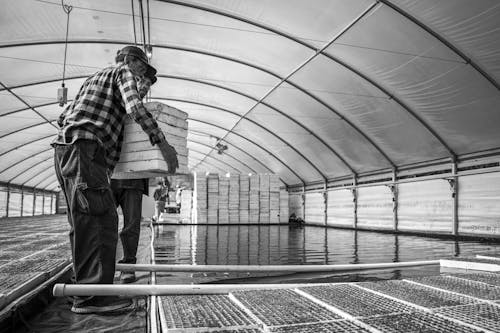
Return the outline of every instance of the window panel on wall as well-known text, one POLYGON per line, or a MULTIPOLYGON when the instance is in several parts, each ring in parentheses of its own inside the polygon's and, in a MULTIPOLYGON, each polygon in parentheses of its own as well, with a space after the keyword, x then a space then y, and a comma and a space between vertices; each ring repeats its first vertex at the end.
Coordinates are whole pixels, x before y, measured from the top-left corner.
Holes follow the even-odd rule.
POLYGON ((34 194, 29 192, 26 192, 26 191, 22 194, 24 195, 23 202, 23 211, 22 215, 25 216, 33 216, 33 204, 34 194))
POLYGON ((0 187, 0 217, 5 217, 7 212, 6 207, 7 209, 7 198, 8 194, 7 189, 8 188, 0 187))
POLYGON ((10 192, 9 201, 9 205, 8 216, 10 217, 14 217, 21 216, 21 202, 22 196, 20 191, 15 190, 11 189, 10 192))
POLYGON ((43 213, 43 195, 40 193, 36 195, 35 204, 35 215, 42 215, 43 213))

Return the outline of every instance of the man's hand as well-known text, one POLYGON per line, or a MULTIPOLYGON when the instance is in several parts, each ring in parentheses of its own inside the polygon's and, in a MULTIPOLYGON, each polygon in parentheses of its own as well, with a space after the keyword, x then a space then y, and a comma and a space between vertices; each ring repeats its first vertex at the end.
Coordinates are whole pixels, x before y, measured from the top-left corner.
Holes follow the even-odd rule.
POLYGON ((167 163, 168 167, 168 173, 173 174, 174 174, 178 166, 177 152, 176 152, 175 148, 170 145, 165 141, 162 142, 158 144, 164 159, 167 163))

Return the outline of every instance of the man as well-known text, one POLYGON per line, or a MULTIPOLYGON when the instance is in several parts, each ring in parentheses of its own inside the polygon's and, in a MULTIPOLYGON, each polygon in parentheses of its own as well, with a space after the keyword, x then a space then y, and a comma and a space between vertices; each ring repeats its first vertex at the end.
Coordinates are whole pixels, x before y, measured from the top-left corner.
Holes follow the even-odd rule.
MULTIPOLYGON (((121 207, 123 215, 123 227, 120 233, 120 238, 123 250, 123 258, 117 262, 122 263, 135 264, 137 260, 136 257, 140 234, 140 225, 142 217, 142 198, 143 194, 148 195, 149 189, 149 178, 121 179, 116 179, 112 175, 111 186, 116 205, 121 207)), ((148 69, 143 78, 138 81, 138 90, 140 98, 144 98, 152 85, 156 82, 155 71, 148 69)), ((136 281, 135 271, 122 271, 120 275, 120 281, 123 283, 131 283, 136 281)), ((115 60, 117 64, 122 63, 125 57, 119 52, 115 60)))
POLYGON ((159 188, 157 188, 154 192, 153 196, 155 201, 155 222, 159 223, 161 213, 163 213, 165 209, 165 204, 168 199, 169 202, 169 196, 168 192, 170 187, 165 185, 164 180, 158 182, 159 188))
MULTIPOLYGON (((127 46, 120 51, 124 56, 124 62, 118 65, 106 68, 92 75, 85 81, 71 104, 63 111, 58 121, 60 129, 57 137, 53 143, 55 153, 54 158, 56 174, 68 205, 68 219, 70 226, 70 241, 72 250, 74 278, 77 284, 112 284, 115 272, 118 219, 110 186, 109 178, 119 158, 123 139, 123 130, 125 118, 128 114, 138 123, 148 135, 152 144, 158 145, 168 165, 169 173, 174 173, 178 166, 176 150, 167 143, 164 135, 151 115, 144 107, 139 96, 135 77, 143 77, 147 70, 155 70, 148 63, 145 53, 139 47, 127 46)), ((121 299, 117 297, 92 296, 88 297, 75 297, 71 310, 76 313, 108 313, 129 308, 132 303, 130 299, 121 299)))

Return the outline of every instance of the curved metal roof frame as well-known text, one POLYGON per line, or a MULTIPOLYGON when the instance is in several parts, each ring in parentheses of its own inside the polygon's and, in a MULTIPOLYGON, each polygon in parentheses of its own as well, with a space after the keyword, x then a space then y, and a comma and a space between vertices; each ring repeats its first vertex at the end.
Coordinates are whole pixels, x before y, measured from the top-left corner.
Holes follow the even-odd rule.
MULTIPOLYGON (((8 166, 8 167, 1 170, 0 169, 0 174, 18 165, 23 162, 28 160, 36 156, 53 150, 53 148, 52 147, 45 150, 40 151, 34 154, 35 155, 30 155, 8 166)), ((35 162, 35 164, 37 163, 39 162, 35 162)))
MULTIPOLYGON (((275 133, 271 130, 262 125, 257 122, 247 118, 244 118, 248 121, 261 128, 284 143, 300 156, 300 157, 313 167, 324 180, 327 179, 323 172, 313 163, 292 145, 284 139, 275 133)), ((220 107, 209 104, 199 102, 186 99, 182 99, 168 98, 169 97, 162 98, 152 97, 152 99, 159 100, 173 101, 180 102, 202 106, 211 108, 238 116, 240 115, 233 111, 220 107)), ((227 128, 226 131, 230 131, 227 128)))
MULTIPOLYGON (((252 140, 248 138, 237 133, 233 132, 232 134, 242 138, 251 143, 271 156, 282 164, 287 169, 300 180, 302 184, 306 184, 305 183, 304 179, 299 176, 290 166, 270 151, 260 145, 252 140)), ((219 125, 215 124, 202 120, 200 120, 192 118, 188 118, 188 120, 203 123, 203 124, 211 126, 227 131, 227 129, 219 125)), ((232 144, 227 138, 224 141, 229 143, 232 144)))
MULTIPOLYGON (((210 156, 208 156, 206 157, 214 160, 221 164, 225 165, 233 170, 237 173, 241 173, 241 170, 231 165, 231 164, 221 160, 216 159, 210 156)), ((206 153, 202 152, 199 151, 194 149, 191 149, 189 150, 199 154, 204 155, 206 155, 206 153)))

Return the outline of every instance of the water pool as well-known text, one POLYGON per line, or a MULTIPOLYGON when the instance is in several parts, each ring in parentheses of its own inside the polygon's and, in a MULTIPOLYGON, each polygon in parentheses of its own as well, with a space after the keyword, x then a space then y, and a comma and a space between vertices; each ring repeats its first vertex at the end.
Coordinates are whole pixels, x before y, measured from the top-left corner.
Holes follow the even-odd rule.
MULTIPOLYGON (((498 242, 463 241, 408 235, 401 235, 364 231, 307 226, 303 228, 291 228, 287 226, 209 225, 163 225, 157 227, 154 243, 156 263, 165 264, 234 265, 350 264, 376 263, 439 259, 460 256, 472 256, 479 253, 498 254, 498 242)), ((432 266, 416 267, 357 273, 272 274, 262 273, 194 273, 158 274, 159 283, 164 283, 243 282, 331 282, 388 279, 439 274, 439 267, 432 266)))

